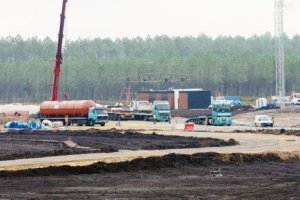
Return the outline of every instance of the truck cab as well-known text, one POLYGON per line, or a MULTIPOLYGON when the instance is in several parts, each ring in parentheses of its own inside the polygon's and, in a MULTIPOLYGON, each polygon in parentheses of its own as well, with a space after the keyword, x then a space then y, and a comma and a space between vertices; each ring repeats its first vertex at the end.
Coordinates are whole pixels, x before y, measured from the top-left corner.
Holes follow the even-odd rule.
POLYGON ((96 121, 95 119, 95 124, 100 124, 101 126, 105 126, 105 125, 108 121, 108 111, 106 107, 102 106, 96 106, 95 109, 97 116, 96 121))
POLYGON ((212 125, 219 126, 221 126, 226 125, 231 126, 232 122, 231 106, 231 102, 225 100, 223 101, 217 101, 213 102, 211 107, 212 109, 212 125))
POLYGON ((168 101, 154 101, 152 106, 152 110, 154 123, 158 121, 162 121, 169 122, 170 124, 171 120, 171 115, 170 106, 168 101))
MULTIPOLYGON (((97 115, 95 107, 89 107, 87 120, 86 125, 89 126, 94 126, 96 122, 97 118, 97 115)), ((78 125, 80 125, 83 123, 78 123, 78 125)), ((82 120, 78 120, 79 122, 82 120)), ((81 121, 84 122, 84 121, 85 120, 81 121)))

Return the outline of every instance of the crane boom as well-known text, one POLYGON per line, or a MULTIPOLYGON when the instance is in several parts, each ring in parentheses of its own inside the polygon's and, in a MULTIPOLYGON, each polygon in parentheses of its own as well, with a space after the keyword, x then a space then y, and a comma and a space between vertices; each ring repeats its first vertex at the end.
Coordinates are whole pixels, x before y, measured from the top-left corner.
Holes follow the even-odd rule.
POLYGON ((56 101, 58 98, 58 87, 60 71, 60 65, 61 65, 63 60, 62 55, 62 49, 63 35, 65 16, 65 11, 67 0, 63 0, 61 16, 60 17, 60 25, 59 29, 58 40, 56 56, 54 70, 52 85, 51 94, 51 99, 52 101, 56 101))

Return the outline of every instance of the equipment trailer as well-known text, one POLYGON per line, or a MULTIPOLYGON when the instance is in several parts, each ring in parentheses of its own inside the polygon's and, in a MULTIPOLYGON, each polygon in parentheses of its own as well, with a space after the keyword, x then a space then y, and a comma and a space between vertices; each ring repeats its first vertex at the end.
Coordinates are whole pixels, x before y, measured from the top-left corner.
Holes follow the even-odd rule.
POLYGON ((136 120, 155 121, 155 122, 162 121, 169 121, 170 123, 171 118, 171 114, 169 105, 168 101, 154 101, 152 105, 147 101, 131 101, 130 105, 128 107, 120 106, 120 105, 108 107, 108 111, 109 119, 112 120, 136 120))

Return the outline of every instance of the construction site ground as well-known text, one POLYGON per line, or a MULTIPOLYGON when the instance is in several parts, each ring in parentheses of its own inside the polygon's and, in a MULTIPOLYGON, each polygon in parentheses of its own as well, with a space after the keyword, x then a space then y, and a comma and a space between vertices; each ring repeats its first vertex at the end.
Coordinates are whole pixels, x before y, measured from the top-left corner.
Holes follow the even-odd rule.
POLYGON ((288 199, 300 199, 300 114, 294 111, 282 112, 274 110, 243 113, 235 116, 233 126, 227 127, 221 127, 197 125, 191 130, 184 130, 184 118, 173 118, 171 124, 140 121, 122 121, 119 127, 116 122, 111 121, 104 127, 98 126, 92 127, 77 127, 73 126, 50 132, 46 131, 42 134, 35 132, 14 131, 9 134, 1 126, 2 155, 8 156, 9 160, 2 157, 0 163, 0 198, 9 199, 139 199, 143 198, 154 199, 288 199), (254 115, 263 113, 274 117, 275 123, 273 128, 258 128, 254 126, 254 115), (109 137, 97 137, 98 129, 109 137), (15 143, 19 149, 15 151, 10 143, 15 143), (59 148, 64 148, 67 150, 60 153, 59 148), (136 139, 138 135, 144 139, 136 139), (238 145, 232 145, 236 140, 238 145), (157 139, 151 141, 153 137, 157 139))
POLYGON ((122 151, 127 150, 135 151, 140 150, 178 149, 189 148, 215 147, 222 146, 229 146, 239 144, 232 139, 227 141, 221 139, 207 138, 201 138, 178 136, 159 135, 154 132, 151 134, 145 134, 134 132, 119 132, 116 130, 103 130, 103 131, 92 129, 86 130, 76 131, 62 130, 58 131, 30 130, 10 130, 0 135, 0 160, 9 160, 41 157, 63 155, 91 153, 105 153, 122 151))
POLYGON ((299 199, 300 195, 300 164, 299 160, 289 161, 283 161, 277 156, 272 154, 266 155, 250 155, 240 154, 228 155, 209 153, 192 155, 191 156, 181 155, 171 155, 163 157, 153 157, 145 159, 140 159, 130 162, 111 164, 98 163, 88 167, 66 167, 39 169, 15 172, 13 173, 0 173, 0 198, 5 199, 299 199))

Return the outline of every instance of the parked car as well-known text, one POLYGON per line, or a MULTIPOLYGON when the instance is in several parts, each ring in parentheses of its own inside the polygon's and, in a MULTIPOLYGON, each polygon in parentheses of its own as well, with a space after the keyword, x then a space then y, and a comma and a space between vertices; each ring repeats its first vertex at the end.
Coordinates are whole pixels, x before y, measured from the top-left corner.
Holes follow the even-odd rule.
POLYGON ((272 119, 267 115, 256 115, 255 118, 255 124, 256 128, 258 126, 264 127, 268 126, 273 127, 274 123, 273 119, 272 119))

